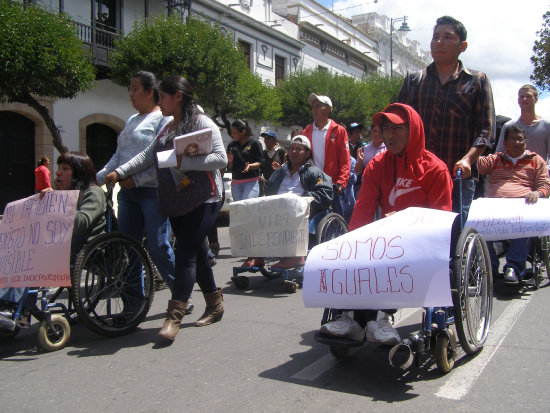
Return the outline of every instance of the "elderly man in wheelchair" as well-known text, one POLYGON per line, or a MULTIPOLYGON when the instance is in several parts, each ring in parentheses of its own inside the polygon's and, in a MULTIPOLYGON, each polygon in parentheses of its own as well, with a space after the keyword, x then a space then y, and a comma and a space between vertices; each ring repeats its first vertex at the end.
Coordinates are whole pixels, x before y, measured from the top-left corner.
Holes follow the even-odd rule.
MULTIPOLYGON (((526 149, 526 142, 525 133, 519 125, 512 125, 505 129, 504 142, 505 151, 478 158, 478 168, 480 173, 490 175, 489 181, 488 198, 515 198, 524 197, 527 204, 535 204, 540 197, 548 198, 550 191, 550 183, 547 164, 541 156, 526 149)), ((513 286, 519 285, 525 274, 526 265, 531 241, 529 237, 510 240, 504 267, 504 274, 503 278, 506 285, 513 286)), ((495 277, 499 272, 499 261, 493 243, 489 241, 488 245, 491 258, 492 270, 495 277)))
MULTIPOLYGON (((314 217, 319 213, 328 209, 332 203, 333 193, 331 178, 313 164, 311 148, 309 140, 304 135, 297 135, 291 141, 288 154, 288 161, 279 168, 274 171, 267 183, 266 196, 291 193, 301 196, 308 196, 313 198, 310 207, 310 217, 314 217)), ((270 267, 276 269, 287 269, 304 265, 304 257, 285 257, 270 267)), ((265 265, 264 257, 255 257, 247 260, 241 267, 261 267, 265 265)))

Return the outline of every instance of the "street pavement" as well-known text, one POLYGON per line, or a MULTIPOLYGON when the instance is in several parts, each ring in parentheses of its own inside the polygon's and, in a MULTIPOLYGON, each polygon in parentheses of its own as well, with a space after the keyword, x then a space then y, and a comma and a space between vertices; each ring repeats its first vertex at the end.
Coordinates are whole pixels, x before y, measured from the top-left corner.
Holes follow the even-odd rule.
MULTIPOLYGON (((162 324, 169 293, 166 289, 156 293, 152 308, 146 320, 137 331, 127 336, 109 339, 98 336, 79 325, 73 326, 71 339, 65 349, 51 353, 44 352, 38 345, 36 335, 38 325, 34 323, 30 330, 23 330, 14 340, 0 343, 0 412, 317 412, 415 411, 430 412, 480 411, 487 412, 546 411, 550 398, 546 387, 549 382, 550 344, 547 313, 550 294, 546 279, 538 291, 515 292, 496 281, 491 334, 483 350, 475 357, 466 356, 460 349, 455 368, 447 376, 438 372, 433 362, 404 371, 389 367, 386 348, 371 343, 355 350, 343 361, 332 358, 327 347, 314 341, 314 334, 320 325, 321 309, 304 309, 300 290, 295 294, 286 293, 278 279, 270 280, 251 273, 249 290, 237 290, 230 280, 233 266, 238 266, 242 260, 230 257, 228 228, 220 228, 221 253, 214 271, 218 285, 223 288, 225 312, 222 322, 198 329, 191 324, 203 313, 204 302, 198 288, 194 293, 196 308, 193 314, 184 318, 182 327, 172 346, 158 345, 157 333, 162 324)), ((419 328, 422 310, 406 309, 397 314, 398 329, 403 336, 419 328)))

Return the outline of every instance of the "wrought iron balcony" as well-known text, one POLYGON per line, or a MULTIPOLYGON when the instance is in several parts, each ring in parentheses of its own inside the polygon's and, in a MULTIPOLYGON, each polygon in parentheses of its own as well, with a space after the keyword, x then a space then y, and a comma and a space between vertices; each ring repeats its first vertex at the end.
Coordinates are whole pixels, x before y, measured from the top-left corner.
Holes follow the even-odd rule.
POLYGON ((91 49, 92 55, 92 63, 97 66, 109 68, 110 66, 109 59, 109 55, 111 51, 115 50, 115 43, 119 36, 119 34, 93 26, 87 25, 77 22, 75 22, 75 27, 79 38, 87 48, 91 49))

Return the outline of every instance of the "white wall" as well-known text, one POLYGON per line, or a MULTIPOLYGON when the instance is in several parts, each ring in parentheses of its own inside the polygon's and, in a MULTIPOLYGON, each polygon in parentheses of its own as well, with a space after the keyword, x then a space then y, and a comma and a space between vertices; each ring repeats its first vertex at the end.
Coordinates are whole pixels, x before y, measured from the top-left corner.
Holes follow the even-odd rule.
POLYGON ((62 138, 65 144, 71 150, 79 150, 79 121, 86 116, 93 114, 108 114, 116 117, 125 122, 135 111, 130 102, 127 89, 116 85, 109 80, 102 80, 97 82, 96 87, 89 92, 79 94, 76 98, 59 100, 54 103, 54 120, 61 132, 62 138))

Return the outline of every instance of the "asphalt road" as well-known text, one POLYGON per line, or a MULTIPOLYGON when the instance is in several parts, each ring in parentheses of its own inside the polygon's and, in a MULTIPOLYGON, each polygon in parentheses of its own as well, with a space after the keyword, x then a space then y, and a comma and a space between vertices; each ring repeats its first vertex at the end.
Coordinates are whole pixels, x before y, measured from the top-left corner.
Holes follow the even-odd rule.
MULTIPOLYGON (((550 378, 550 338, 547 317, 550 288, 518 292, 496 283, 491 334, 485 347, 476 357, 465 356, 461 350, 454 370, 445 376, 439 373, 431 362, 404 372, 390 367, 387 360, 387 348, 372 344, 365 345, 351 353, 347 359, 339 362, 331 356, 327 347, 314 341, 314 334, 320 324, 321 310, 304 308, 300 291, 296 294, 285 293, 278 279, 270 280, 251 274, 250 288, 245 291, 237 290, 230 281, 233 267, 241 261, 230 256, 227 228, 220 228, 222 249, 215 270, 217 282, 224 290, 225 314, 221 322, 200 329, 191 324, 201 315, 205 305, 198 289, 193 295, 197 306, 193 315, 186 316, 175 342, 169 347, 158 345, 157 333, 162 324, 169 293, 165 290, 158 292, 147 319, 136 332, 124 337, 108 339, 96 335, 80 325, 73 327, 71 340, 65 349, 48 354, 38 347, 36 335, 37 323, 22 332, 12 341, 0 343, 0 411, 5 412, 218 412, 364 412, 417 411, 430 412, 481 411, 485 412, 546 411, 550 398, 546 386, 550 378)), ((403 336, 418 328, 422 310, 403 310, 398 315, 399 331, 403 336)))

